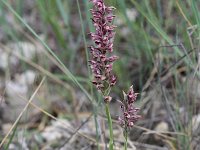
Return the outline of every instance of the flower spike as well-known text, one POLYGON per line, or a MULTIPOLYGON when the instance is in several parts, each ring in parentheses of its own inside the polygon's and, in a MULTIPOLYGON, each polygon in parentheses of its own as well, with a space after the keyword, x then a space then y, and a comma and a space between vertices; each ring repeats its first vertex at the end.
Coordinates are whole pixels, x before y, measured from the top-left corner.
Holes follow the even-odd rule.
POLYGON ((112 71, 114 61, 115 61, 119 58, 116 56, 109 56, 113 50, 113 42, 115 33, 114 31, 115 27, 112 23, 115 17, 113 14, 114 7, 106 7, 103 0, 89 0, 93 3, 93 7, 90 11, 92 15, 92 21, 95 28, 95 32, 89 33, 90 36, 94 44, 95 45, 88 47, 90 48, 91 56, 91 60, 89 61, 91 69, 92 69, 93 77, 94 75, 93 84, 98 88, 96 89, 100 90, 103 94, 106 89, 111 87, 115 85, 116 83, 116 78, 112 71))

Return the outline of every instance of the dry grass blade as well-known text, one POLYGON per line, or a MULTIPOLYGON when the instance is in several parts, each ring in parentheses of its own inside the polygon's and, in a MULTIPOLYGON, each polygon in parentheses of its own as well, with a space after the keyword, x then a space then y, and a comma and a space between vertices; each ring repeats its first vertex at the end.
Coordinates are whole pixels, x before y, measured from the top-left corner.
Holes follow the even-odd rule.
MULTIPOLYGON (((147 132, 144 134, 155 134, 166 139, 172 140, 176 140, 177 139, 170 136, 164 134, 167 134, 176 135, 189 136, 183 133, 177 132, 159 132, 145 128, 140 126, 134 125, 134 127, 140 129, 147 132)), ((118 121, 117 120, 113 120, 113 122, 118 124, 118 121)))
MULTIPOLYGON (((24 57, 20 55, 18 55, 14 53, 12 54, 14 55, 25 62, 38 70, 42 73, 46 75, 52 79, 56 82, 60 84, 66 88, 68 91, 69 89, 73 97, 74 100, 75 98, 74 93, 71 86, 67 84, 66 84, 63 82, 58 78, 48 71, 42 67, 35 63, 29 60, 28 60, 24 57)), ((71 132, 72 132, 75 130, 71 128, 62 121, 59 120, 55 117, 44 110, 38 106, 31 102, 30 101, 30 105, 31 105, 40 111, 54 120, 58 121, 59 122, 65 126, 66 126, 66 130, 67 129, 71 132)), ((88 139, 93 142, 96 143, 96 141, 92 138, 79 132, 73 132, 79 134, 81 136, 86 137, 84 138, 88 139)), ((0 44, 1 48, 2 47, 9 52, 10 50, 2 44, 0 44)), ((20 95, 19 96, 16 92, 17 95, 25 101, 28 101, 25 98, 20 95)))
MULTIPOLYGON (((31 66, 38 70, 42 73, 49 77, 56 82, 62 85, 68 90, 70 90, 72 87, 69 85, 65 83, 51 73, 50 72, 39 65, 28 59, 21 55, 15 54, 17 53, 12 53, 12 55, 13 55, 25 62, 31 66)), ((10 53, 11 51, 11 49, 10 49, 4 45, 0 43, 0 46, 5 50, 6 50, 7 53, 10 53)))
POLYGON ((179 0, 176 0, 176 4, 179 10, 183 17, 187 22, 190 27, 192 26, 191 22, 189 21, 182 9, 178 1, 179 0))
POLYGON ((5 88, 3 92, 0 96, 0 104, 1 106, 4 100, 4 98, 3 98, 5 94, 5 88))
POLYGON ((195 52, 193 51, 197 49, 195 48, 191 49, 191 50, 186 53, 188 54, 185 54, 181 57, 175 62, 162 72, 159 74, 162 76, 165 74, 176 65, 182 61, 182 60, 193 52, 195 52))
POLYGON ((194 79, 196 74, 200 75, 200 53, 198 53, 198 62, 194 73, 193 77, 194 79))
MULTIPOLYGON (((142 149, 155 150, 167 150, 169 149, 165 147, 161 147, 159 146, 153 145, 142 143, 136 142, 132 142, 135 146, 141 148, 142 149)), ((173 148, 172 150, 174 150, 173 148)))
MULTIPOLYGON (((89 136, 82 133, 78 131, 74 131, 76 130, 74 129, 63 121, 58 119, 54 116, 49 113, 35 104, 31 102, 29 104, 37 109, 52 119, 56 121, 57 121, 63 125, 65 126, 63 127, 65 127, 67 131, 72 132, 79 135, 80 136, 84 137, 85 138, 94 143, 96 143, 96 140, 91 137, 89 137, 89 136)), ((27 101, 24 97, 16 93, 17 95, 18 96, 22 99, 22 100, 27 101)), ((92 116, 90 115, 89 115, 90 117, 92 116)))
POLYGON ((29 100, 22 111, 21 112, 16 120, 6 135, 3 139, 1 143, 0 144, 0 148, 1 148, 8 137, 9 135, 12 131, 22 116, 24 112, 25 112, 29 105, 32 101, 35 96, 44 82, 45 81, 45 77, 43 77, 43 78, 36 90, 34 92, 29 100))
MULTIPOLYGON (((62 81, 50 72, 49 71, 45 69, 41 66, 28 59, 21 55, 15 54, 17 53, 11 53, 15 56, 29 65, 33 67, 39 71, 46 76, 47 76, 57 83, 61 85, 65 88, 70 91, 73 101, 75 100, 75 94, 73 88, 74 87, 72 87, 68 84, 62 81)), ((9 48, 0 43, 0 46, 5 50, 7 50, 5 51, 9 53, 12 51, 9 48)))
POLYGON ((74 136, 74 134, 75 136, 77 132, 90 120, 93 115, 94 114, 90 114, 88 118, 81 124, 71 136, 71 137, 66 140, 62 145, 62 146, 59 147, 63 147, 66 143, 70 142, 70 141, 74 136))

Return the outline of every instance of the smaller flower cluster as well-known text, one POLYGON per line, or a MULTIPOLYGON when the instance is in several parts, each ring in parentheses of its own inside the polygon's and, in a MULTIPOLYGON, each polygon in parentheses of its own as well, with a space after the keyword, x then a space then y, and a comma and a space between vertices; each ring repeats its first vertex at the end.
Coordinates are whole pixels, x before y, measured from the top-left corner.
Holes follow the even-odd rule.
MULTIPOLYGON (((116 84, 116 76, 112 73, 113 63, 119 57, 115 56, 109 56, 113 50, 113 41, 115 33, 114 30, 115 26, 112 23, 115 16, 112 14, 113 12, 114 7, 106 7, 103 0, 90 0, 93 4, 93 9, 91 9, 92 18, 93 24, 95 28, 95 32, 94 33, 90 33, 91 38, 94 42, 94 46, 89 46, 92 58, 89 62, 94 76, 93 83, 97 88, 99 90, 103 93, 110 87, 116 84)), ((111 99, 109 98, 108 97, 104 99, 111 99)))
POLYGON ((133 89, 133 86, 131 86, 127 94, 124 92, 123 91, 124 96, 124 100, 119 102, 121 103, 121 109, 123 113, 123 116, 118 117, 119 123, 123 128, 129 128, 133 126, 136 121, 140 118, 141 118, 141 116, 137 114, 139 110, 139 108, 136 108, 134 105, 134 103, 136 100, 138 93, 135 93, 133 89))

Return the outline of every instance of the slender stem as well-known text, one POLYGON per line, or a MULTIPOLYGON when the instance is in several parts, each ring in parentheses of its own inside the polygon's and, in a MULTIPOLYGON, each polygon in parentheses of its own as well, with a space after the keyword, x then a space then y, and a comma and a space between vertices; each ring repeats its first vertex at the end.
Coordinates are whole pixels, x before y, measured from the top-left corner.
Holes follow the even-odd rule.
POLYGON ((107 118, 109 127, 109 139, 110 137, 109 146, 109 150, 113 150, 113 144, 114 146, 113 137, 113 130, 112 123, 112 119, 110 114, 109 103, 106 103, 105 107, 106 111, 107 118))
POLYGON ((93 105, 94 118, 96 131, 96 139, 97 145, 97 149, 100 150, 99 139, 99 126, 97 118, 97 107, 93 105))
POLYGON ((127 141, 128 137, 128 133, 126 128, 124 131, 125 144, 124 142, 124 150, 127 150, 127 146, 128 140, 127 141))
MULTIPOLYGON (((124 150, 127 150, 128 134, 128 123, 126 119, 125 118, 124 116, 125 123, 124 132, 123 131, 125 141, 124 142, 124 150)), ((126 111, 128 109, 128 105, 126 102, 125 109, 126 111)))

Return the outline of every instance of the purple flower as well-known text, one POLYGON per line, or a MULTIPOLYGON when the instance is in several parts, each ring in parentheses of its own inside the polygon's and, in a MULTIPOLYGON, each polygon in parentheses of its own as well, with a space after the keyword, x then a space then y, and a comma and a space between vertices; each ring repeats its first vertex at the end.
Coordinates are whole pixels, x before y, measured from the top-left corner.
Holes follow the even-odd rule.
MULTIPOLYGON (((91 38, 94 43, 94 45, 89 47, 90 48, 91 56, 91 60, 89 61, 92 71, 94 78, 92 82, 97 88, 99 90, 103 93, 110 87, 115 85, 116 83, 116 78, 114 74, 112 73, 113 65, 114 61, 118 59, 118 57, 116 56, 112 56, 111 53, 113 50, 113 42, 115 33, 114 30, 116 26, 112 25, 113 20, 115 17, 113 14, 114 7, 106 7, 103 0, 90 0, 93 4, 93 8, 90 10, 92 15, 92 21, 95 28, 95 32, 91 33, 90 34, 91 38)), ((106 98, 106 102, 108 98, 109 97, 106 98)))
POLYGON ((120 102, 121 104, 121 109, 123 113, 123 115, 118 118, 119 123, 122 127, 127 128, 129 128, 133 126, 136 121, 140 118, 141 118, 141 116, 137 114, 139 110, 139 108, 136 108, 134 105, 134 103, 137 97, 138 93, 135 93, 133 89, 133 86, 131 86, 128 92, 126 93, 128 94, 124 93, 124 100, 120 102))

